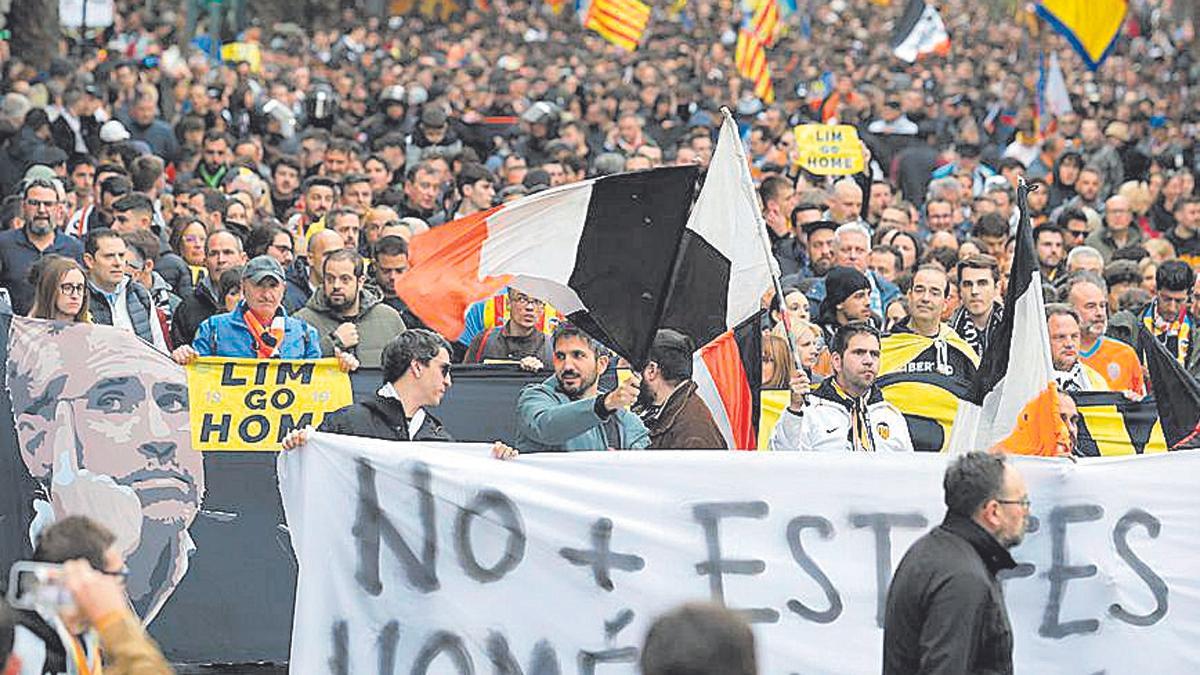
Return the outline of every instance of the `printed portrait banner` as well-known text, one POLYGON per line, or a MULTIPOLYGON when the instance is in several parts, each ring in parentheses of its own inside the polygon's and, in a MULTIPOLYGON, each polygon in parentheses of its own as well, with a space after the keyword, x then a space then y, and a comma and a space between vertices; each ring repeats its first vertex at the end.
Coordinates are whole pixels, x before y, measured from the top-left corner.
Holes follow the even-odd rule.
POLYGON ((325 414, 352 403, 352 392, 348 375, 339 370, 337 359, 301 360, 266 360, 214 357, 202 357, 187 368, 192 442, 193 447, 202 451, 279 451, 284 436, 294 429, 319 425, 325 414))
MULTIPOLYGON (((893 570, 912 543, 944 518, 942 487, 946 455, 677 452, 619 452, 526 456, 507 462, 489 459, 484 445, 396 443, 317 434, 304 448, 279 455, 280 489, 299 570, 291 649, 292 673, 637 673, 638 650, 653 617, 687 600, 719 600, 753 619, 762 674, 880 672, 883 607, 893 570)), ((1033 501, 1029 535, 1013 554, 1020 564, 1003 583, 1014 631, 1017 673, 1189 673, 1200 660, 1200 580, 1193 569, 1200 550, 1199 454, 1184 452, 1141 457, 1064 460, 1016 457, 1033 501)))
POLYGON ((817 175, 851 175, 864 171, 864 157, 857 130, 850 125, 805 124, 794 127, 794 133, 798 155, 797 165, 817 175))

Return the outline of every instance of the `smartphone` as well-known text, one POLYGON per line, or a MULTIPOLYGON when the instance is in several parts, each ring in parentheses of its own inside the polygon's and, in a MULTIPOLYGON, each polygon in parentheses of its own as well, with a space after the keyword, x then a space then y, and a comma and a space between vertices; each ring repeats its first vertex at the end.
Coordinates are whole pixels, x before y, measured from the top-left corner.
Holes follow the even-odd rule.
POLYGON ((61 582, 63 565, 30 561, 16 561, 11 567, 6 601, 14 608, 28 610, 39 610, 57 613, 72 610, 76 604, 69 590, 61 582))

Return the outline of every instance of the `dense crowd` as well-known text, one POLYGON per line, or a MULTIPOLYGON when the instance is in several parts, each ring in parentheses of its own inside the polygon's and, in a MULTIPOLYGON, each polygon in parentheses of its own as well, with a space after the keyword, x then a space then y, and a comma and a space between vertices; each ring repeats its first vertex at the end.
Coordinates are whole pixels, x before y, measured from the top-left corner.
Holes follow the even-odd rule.
MULTIPOLYGON (((239 12, 230 33, 191 42, 196 6, 165 13, 118 1, 114 26, 63 42, 60 56, 40 69, 15 54, 4 62, 0 82, 0 285, 16 315, 119 326, 185 364, 200 356, 305 359, 336 356, 344 369, 381 368, 384 382, 376 397, 327 416, 324 429, 404 440, 450 440, 430 413, 449 387, 452 362, 511 361, 550 377, 523 390, 517 405, 517 451, 727 446, 692 379, 693 338, 665 329, 655 336, 646 368, 605 393, 597 381, 613 362, 604 344, 563 320, 541 299, 513 287, 469 307, 462 335, 437 335, 396 295, 413 238, 443 224, 546 189, 598 176, 684 163, 708 168, 725 105, 738 120, 781 278, 781 293, 764 296, 762 384, 791 391, 789 405, 770 437, 772 449, 913 450, 906 421, 875 385, 890 349, 894 367, 968 382, 1002 320, 1024 180, 1047 304, 1046 319, 1055 370, 1063 391, 1113 390, 1135 399, 1148 393, 1142 356, 1132 347, 1143 325, 1193 374, 1200 372, 1200 350, 1192 343, 1200 302, 1193 265, 1200 264, 1196 35, 1169 2, 1134 0, 1110 59, 1097 72, 1086 70, 1065 39, 1006 2, 938 1, 951 39, 951 53, 908 64, 893 56, 888 40, 900 8, 872 1, 799 2, 768 53, 777 100, 760 101, 732 63, 741 8, 705 0, 656 5, 639 50, 627 54, 582 28, 572 9, 518 0, 468 8, 449 18, 364 16, 353 9, 320 26, 258 25, 239 12), (793 126, 815 122, 853 124, 863 141, 864 172, 846 177, 817 176, 799 167, 793 126), (1054 52, 1062 64, 1072 112, 1049 115, 1039 93, 1039 55, 1054 52), (223 62, 202 48, 216 38, 238 45, 223 62)), ((139 636, 122 613, 108 616, 99 602, 90 620, 139 636)), ((106 535, 91 533, 93 557, 105 555, 106 535)), ((1063 396, 1062 417, 1074 431, 1073 401, 1063 396)), ((1001 503, 1028 506, 1028 496, 1012 495, 1001 503)), ((498 442, 498 458, 517 454, 498 442)))

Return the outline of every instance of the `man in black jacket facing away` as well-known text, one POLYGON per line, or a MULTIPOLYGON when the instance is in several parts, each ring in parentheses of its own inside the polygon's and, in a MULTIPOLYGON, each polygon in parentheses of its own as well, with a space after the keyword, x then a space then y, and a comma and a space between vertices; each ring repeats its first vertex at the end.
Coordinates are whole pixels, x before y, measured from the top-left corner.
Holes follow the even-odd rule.
MULTIPOLYGON (((383 348, 381 359, 384 383, 373 398, 347 406, 325 416, 317 431, 397 441, 454 441, 440 422, 425 410, 439 405, 450 384, 450 344, 437 333, 422 329, 410 329, 396 336, 383 348)), ((284 449, 298 448, 308 440, 308 429, 291 432, 283 442, 284 449)), ((493 446, 493 457, 508 459, 517 456, 517 450, 497 441, 493 446)))
POLYGON ((999 455, 971 452, 950 463, 944 478, 945 502, 949 510, 942 524, 914 543, 899 564, 889 590, 885 613, 883 675, 922 674, 927 675, 1012 674, 1013 637, 997 572, 1017 566, 1008 550, 1023 541, 1030 502, 1023 477, 999 455))

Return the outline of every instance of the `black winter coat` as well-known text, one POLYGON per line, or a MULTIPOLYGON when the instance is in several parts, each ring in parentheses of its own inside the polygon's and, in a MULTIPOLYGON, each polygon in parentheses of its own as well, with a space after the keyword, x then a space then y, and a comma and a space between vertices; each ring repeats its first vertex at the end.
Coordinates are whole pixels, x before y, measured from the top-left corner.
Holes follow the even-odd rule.
POLYGON ((415 437, 409 437, 407 416, 400 401, 394 398, 376 395, 371 399, 344 407, 325 416, 317 431, 396 441, 426 441, 449 442, 454 441, 439 421, 427 412, 424 420, 415 437))
POLYGON ((991 535, 971 520, 948 513, 943 523, 914 543, 897 567, 887 597, 884 634, 883 675, 1012 675, 1013 638, 1000 582, 996 578, 997 572, 1017 566, 1009 552, 991 535))

